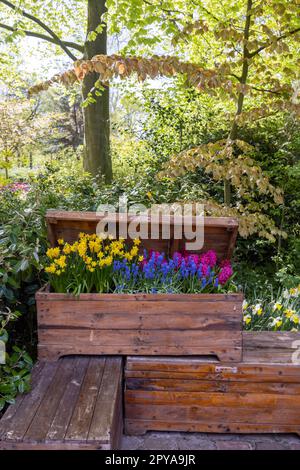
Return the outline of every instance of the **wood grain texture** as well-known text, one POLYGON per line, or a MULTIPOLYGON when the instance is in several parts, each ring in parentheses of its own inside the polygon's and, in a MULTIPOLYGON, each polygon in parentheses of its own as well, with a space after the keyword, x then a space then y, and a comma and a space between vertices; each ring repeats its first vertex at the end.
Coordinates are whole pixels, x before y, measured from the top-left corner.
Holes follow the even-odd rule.
POLYGON ((137 295, 125 294, 83 294, 77 298, 71 295, 50 293, 47 289, 43 289, 36 294, 38 318, 39 358, 45 360, 57 360, 58 357, 69 354, 94 354, 137 355, 141 354, 158 355, 213 355, 224 361, 240 362, 242 355, 242 304, 243 296, 239 294, 188 294, 182 295, 164 294, 160 295, 144 294, 137 295))
POLYGON ((248 433, 253 432, 281 432, 300 433, 300 366, 292 363, 293 344, 300 339, 300 333, 272 332, 255 333, 243 333, 244 343, 244 362, 235 364, 219 363, 211 359, 196 357, 189 358, 185 357, 127 357, 125 371, 125 431, 129 434, 142 434, 149 430, 159 431, 228 432, 248 433), (252 354, 256 347, 260 356, 252 354), (284 362, 283 362, 289 353, 289 360, 284 362))
POLYGON ((41 363, 34 369, 35 382, 31 392, 21 397, 17 406, 9 407, 0 422, 0 449, 44 449, 63 450, 114 449, 119 448, 122 431, 122 392, 120 385, 122 378, 122 358, 90 357, 81 357, 64 358, 54 363, 41 363))

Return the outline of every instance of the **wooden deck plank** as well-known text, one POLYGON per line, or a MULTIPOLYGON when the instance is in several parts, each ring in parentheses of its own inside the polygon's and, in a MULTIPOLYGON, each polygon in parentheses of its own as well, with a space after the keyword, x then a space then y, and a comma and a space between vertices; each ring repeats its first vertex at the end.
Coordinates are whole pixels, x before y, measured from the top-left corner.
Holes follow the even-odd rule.
POLYGON ((73 374, 70 380, 66 385, 64 393, 57 409, 53 420, 46 437, 46 441, 59 440, 63 441, 77 401, 78 399, 82 383, 83 382, 90 359, 84 356, 76 358, 74 365, 73 374))
MULTIPOLYGON (((0 438, 7 428, 8 424, 14 417, 17 411, 20 407, 24 400, 27 394, 21 394, 17 396, 14 404, 10 405, 0 421, 0 438)), ((33 368, 31 374, 31 390, 35 388, 38 378, 39 378, 45 364, 46 363, 38 361, 33 368)))
POLYGON ((35 386, 30 393, 25 396, 13 417, 7 425, 4 432, 0 438, 3 440, 21 441, 35 416, 36 413, 44 397, 44 395, 50 384, 59 366, 59 363, 46 363, 43 368, 42 373, 35 386))
POLYGON ((84 380, 82 384, 78 400, 76 404, 65 436, 65 440, 77 440, 86 441, 89 431, 97 396, 101 383, 104 369, 107 359, 91 358, 89 362, 84 380))
POLYGON ((72 375, 74 364, 74 359, 70 360, 67 358, 63 358, 59 363, 58 368, 55 375, 46 391, 34 417, 23 439, 25 441, 34 441, 39 442, 45 440, 49 428, 55 415, 57 408, 58 407, 66 385, 72 375))
POLYGON ((122 358, 115 357, 110 359, 110 365, 106 364, 100 389, 98 394, 94 412, 89 432, 88 439, 89 441, 98 440, 101 435, 102 438, 106 437, 108 441, 112 440, 110 423, 114 420, 114 415, 116 412, 114 405, 112 404, 116 402, 118 395, 122 395, 122 391, 120 390, 122 377, 122 358))

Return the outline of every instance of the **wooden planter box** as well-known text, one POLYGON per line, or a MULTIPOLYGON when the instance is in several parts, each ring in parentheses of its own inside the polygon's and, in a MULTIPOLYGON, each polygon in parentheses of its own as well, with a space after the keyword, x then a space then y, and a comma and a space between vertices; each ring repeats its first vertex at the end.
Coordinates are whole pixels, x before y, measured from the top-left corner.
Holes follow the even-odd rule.
POLYGON ((243 296, 239 294, 224 295, 220 294, 144 294, 139 295, 123 294, 83 294, 77 297, 66 294, 51 293, 45 288, 36 293, 38 319, 39 359, 56 360, 61 356, 72 354, 162 355, 215 355, 219 359, 225 361, 240 361, 242 352, 242 306, 243 296))
POLYGON ((300 333, 280 332, 251 332, 243 333, 244 343, 243 361, 237 364, 221 363, 201 358, 128 357, 125 372, 125 430, 127 434, 142 434, 149 430, 158 431, 179 431, 225 433, 296 433, 300 435, 300 365, 292 364, 293 342, 300 339, 300 333))
MULTIPOLYGON (((220 361, 241 361, 242 347, 242 294, 141 294, 137 295, 123 294, 83 294, 77 297, 66 294, 51 293, 47 287, 37 292, 36 296, 38 316, 39 359, 55 360, 64 355, 73 354, 171 355, 215 355, 220 361)), ((62 238, 69 243, 77 239, 79 232, 95 233, 98 221, 102 219, 93 212, 70 212, 48 211, 46 217, 49 241, 54 246, 57 239, 62 238)), ((214 249, 220 259, 230 258, 235 244, 238 225, 234 219, 205 217, 204 226, 204 245, 201 251, 214 249)), ((171 222, 171 239, 141 239, 140 249, 151 249, 163 251, 168 255, 184 249, 185 240, 172 238, 178 220, 174 217, 171 222)), ((134 218, 129 216, 128 223, 134 218)))

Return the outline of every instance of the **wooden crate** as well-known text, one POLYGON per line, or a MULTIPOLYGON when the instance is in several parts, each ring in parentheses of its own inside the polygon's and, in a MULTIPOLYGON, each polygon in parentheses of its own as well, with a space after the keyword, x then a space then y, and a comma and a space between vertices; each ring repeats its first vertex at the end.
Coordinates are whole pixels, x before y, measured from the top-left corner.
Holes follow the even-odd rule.
POLYGON ((25 450, 78 450, 119 449, 123 429, 122 406, 122 357, 71 357, 61 359, 55 363, 38 362, 33 371, 32 389, 29 393, 18 397, 15 404, 10 406, 0 421, 0 450, 6 449, 25 450))
POLYGON ((167 355, 216 355, 220 360, 237 361, 241 360, 242 344, 242 295, 204 294, 183 295, 167 294, 147 294, 141 295, 119 294, 83 294, 76 298, 70 295, 53 293, 43 290, 36 294, 38 316, 39 358, 45 360, 55 360, 62 356, 70 354, 167 355))
POLYGON ((226 433, 300 433, 300 365, 292 364, 293 342, 300 339, 300 333, 272 332, 254 333, 244 333, 244 353, 243 362, 236 364, 218 363, 211 359, 198 358, 138 357, 128 357, 125 372, 125 433, 130 434, 142 434, 149 430, 158 431, 180 431, 226 433))
MULTIPOLYGON (((241 361, 242 341, 241 337, 242 319, 242 294, 225 295, 221 294, 148 294, 144 295, 116 294, 83 294, 78 297, 62 294, 51 293, 48 288, 43 288, 36 295, 38 318, 39 358, 45 360, 55 360, 61 356, 69 354, 178 355, 198 355, 207 354, 216 355, 220 360, 233 361, 241 361)), ((48 211, 46 216, 49 240, 53 246, 59 238, 71 242, 77 239, 79 232, 94 233, 100 217, 90 212, 70 212, 48 211)), ((202 252, 212 248, 216 250, 220 259, 229 258, 234 247, 238 224, 233 218, 205 218, 204 226, 205 240, 202 252)), ((169 255, 184 248, 185 239, 177 240, 172 237, 178 218, 172 217, 171 222, 171 238, 167 240, 162 238, 162 232, 158 240, 142 239, 140 248, 160 250, 169 255)), ((134 217, 128 216, 128 224, 134 217)), ((195 226, 195 218, 190 223, 195 226)))

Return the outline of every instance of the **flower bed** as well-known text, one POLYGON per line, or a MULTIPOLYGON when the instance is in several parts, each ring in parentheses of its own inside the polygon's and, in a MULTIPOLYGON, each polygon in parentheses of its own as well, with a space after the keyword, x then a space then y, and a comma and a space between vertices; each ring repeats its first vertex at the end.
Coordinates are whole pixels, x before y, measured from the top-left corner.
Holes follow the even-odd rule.
POLYGON ((139 240, 134 240, 129 248, 123 240, 102 240, 96 236, 81 233, 77 241, 72 244, 59 240, 58 245, 48 250, 49 263, 46 267, 51 285, 39 291, 36 295, 38 314, 39 348, 40 358, 50 360, 66 354, 109 354, 190 355, 214 355, 223 360, 236 361, 241 360, 241 328, 243 295, 236 293, 230 261, 217 262, 215 251, 191 255, 175 253, 170 257, 158 252, 142 253, 139 240))
POLYGON ((142 255, 139 250, 140 243, 139 239, 134 240, 132 245, 129 249, 123 240, 102 239, 95 234, 90 235, 80 232, 78 241, 71 244, 65 243, 63 239, 58 240, 58 246, 47 250, 49 262, 45 269, 48 274, 52 291, 59 293, 70 293, 77 295, 84 293, 108 293, 112 292, 123 293, 222 293, 237 292, 236 287, 233 282, 233 271, 229 260, 224 260, 218 264, 216 252, 211 250, 200 255, 196 254, 182 254, 176 251, 170 259, 164 254, 153 250, 149 253, 144 249, 142 255))
POLYGON ((254 303, 243 302, 244 324, 245 329, 250 330, 290 331, 295 332, 299 331, 300 327, 300 284, 298 287, 282 290, 276 296, 272 296, 272 300, 264 300, 257 298, 254 303))

